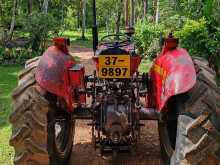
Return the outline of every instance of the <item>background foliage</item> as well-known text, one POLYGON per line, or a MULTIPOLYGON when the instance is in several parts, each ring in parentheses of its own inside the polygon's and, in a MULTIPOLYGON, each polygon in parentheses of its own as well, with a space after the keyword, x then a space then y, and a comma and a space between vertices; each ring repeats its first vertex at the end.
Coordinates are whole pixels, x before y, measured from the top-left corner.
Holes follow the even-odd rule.
POLYGON ((169 32, 173 32, 175 37, 180 38, 180 46, 187 49, 192 56, 200 56, 206 58, 209 62, 210 66, 215 70, 219 77, 220 59, 220 2, 215 0, 195 1, 188 1, 182 0, 169 3, 171 2, 165 1, 161 1, 160 12, 160 20, 158 24, 155 24, 155 22, 145 18, 144 20, 139 20, 136 25, 136 36, 135 36, 139 52, 147 55, 155 57, 155 54, 158 54, 160 50, 160 42, 162 37, 166 37, 169 32))
MULTIPOLYGON (((11 105, 10 93, 16 85, 16 78, 21 66, 16 64, 23 64, 28 59, 41 54, 50 43, 51 38, 58 36, 70 37, 72 44, 88 47, 92 47, 92 36, 91 32, 92 22, 92 0, 0 0, 0 89, 0 163, 12 164, 11 158, 13 154, 13 149, 9 147, 8 142, 11 131, 10 125, 8 123, 8 117, 10 113, 11 105)), ((172 31, 176 37, 180 38, 180 45, 188 50, 191 56, 201 56, 207 59, 211 67, 215 70, 218 75, 218 81, 220 82, 219 70, 220 64, 220 0, 133 0, 134 4, 133 22, 136 30, 135 37, 138 52, 146 56, 144 61, 140 67, 143 70, 150 66, 151 60, 157 55, 161 48, 161 43, 162 38, 167 36, 168 33, 172 31)), ((124 7, 127 0, 96 0, 97 6, 97 20, 100 32, 100 37, 110 33, 116 33, 118 29, 123 33, 126 22, 125 20, 124 7)))

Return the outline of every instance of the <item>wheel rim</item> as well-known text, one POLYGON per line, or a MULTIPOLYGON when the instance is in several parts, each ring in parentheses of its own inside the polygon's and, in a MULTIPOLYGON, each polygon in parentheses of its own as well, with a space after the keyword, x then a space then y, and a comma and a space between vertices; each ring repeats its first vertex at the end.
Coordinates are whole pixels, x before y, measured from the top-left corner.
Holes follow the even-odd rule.
POLYGON ((161 138, 162 145, 163 145, 166 152, 169 157, 173 157, 172 156, 175 150, 176 137, 177 129, 177 120, 165 120, 164 122, 160 123, 160 133, 163 138, 161 138))
POLYGON ((160 132, 163 137, 162 139, 161 137, 161 142, 164 147, 165 150, 168 156, 171 157, 173 155, 174 151, 174 150, 170 142, 169 135, 167 128, 167 124, 165 123, 160 123, 160 128, 161 126, 160 132))
POLYGON ((70 119, 66 118, 62 117, 64 118, 57 118, 54 124, 54 133, 55 137, 54 137, 56 149, 57 149, 57 152, 61 153, 65 153, 67 149, 67 147, 69 143, 69 138, 73 138, 69 136, 72 136, 72 128, 70 119))

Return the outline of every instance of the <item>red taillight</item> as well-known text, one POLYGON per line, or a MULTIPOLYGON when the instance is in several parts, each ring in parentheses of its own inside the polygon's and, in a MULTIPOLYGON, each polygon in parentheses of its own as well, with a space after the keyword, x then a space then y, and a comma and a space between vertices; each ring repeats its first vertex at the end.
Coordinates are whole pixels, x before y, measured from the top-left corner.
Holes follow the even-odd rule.
POLYGON ((98 71, 99 67, 99 58, 97 56, 93 56, 92 59, 95 63, 96 64, 96 68, 98 71))
POLYGON ((54 38, 53 41, 55 45, 61 45, 66 46, 70 46, 70 40, 69 39, 60 37, 61 38, 54 38))
POLYGON ((169 50, 177 48, 179 43, 179 39, 175 38, 174 38, 172 33, 170 33, 168 37, 168 38, 165 39, 165 48, 169 50))
POLYGON ((139 56, 134 56, 136 57, 131 57, 131 75, 133 75, 138 69, 139 65, 141 61, 141 57, 139 56))
POLYGON ((55 46, 62 51, 67 54, 68 54, 68 46, 70 46, 70 40, 65 38, 59 37, 61 38, 54 38, 53 41, 55 46))

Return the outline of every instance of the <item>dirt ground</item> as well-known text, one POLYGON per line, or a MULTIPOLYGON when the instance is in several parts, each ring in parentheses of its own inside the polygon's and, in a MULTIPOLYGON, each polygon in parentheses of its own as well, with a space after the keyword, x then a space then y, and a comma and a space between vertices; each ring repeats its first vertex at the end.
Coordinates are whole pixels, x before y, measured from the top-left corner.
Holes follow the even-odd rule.
MULTIPOLYGON (((146 125, 141 129, 141 138, 137 147, 132 153, 123 153, 119 155, 119 159, 118 164, 125 165, 160 165, 160 150, 159 137, 157 129, 157 121, 146 121, 142 123, 146 125)), ((74 142, 74 147, 73 152, 71 156, 71 165, 106 165, 111 164, 111 161, 100 156, 98 152, 94 148, 91 142, 91 130, 89 126, 87 126, 88 121, 79 120, 76 122, 74 142)), ((71 50, 73 56, 80 57, 81 63, 85 65, 87 75, 88 74, 92 74, 94 69, 95 69, 94 64, 91 58, 93 54, 92 50, 90 49, 79 47, 72 47, 71 50)))

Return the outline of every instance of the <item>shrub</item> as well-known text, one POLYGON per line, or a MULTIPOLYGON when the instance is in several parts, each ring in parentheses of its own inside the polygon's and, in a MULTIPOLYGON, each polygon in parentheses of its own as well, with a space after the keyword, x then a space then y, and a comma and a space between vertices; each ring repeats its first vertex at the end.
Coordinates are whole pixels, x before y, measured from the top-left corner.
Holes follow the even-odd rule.
POLYGON ((28 17, 29 18, 25 21, 26 27, 26 31, 29 32, 31 38, 32 44, 32 49, 35 51, 40 51, 44 50, 45 46, 46 39, 48 38, 48 33, 51 31, 55 31, 55 32, 59 30, 59 27, 57 22, 53 16, 52 14, 46 13, 33 13, 32 15, 28 17))
POLYGON ((6 65, 9 64, 23 64, 21 65, 25 64, 25 62, 29 59, 30 59, 39 55, 39 53, 32 50, 33 49, 27 48, 16 47, 14 48, 8 48, 0 47, 0 64, 6 65))
POLYGON ((135 39, 136 45, 139 52, 139 53, 151 56, 157 54, 159 49, 160 49, 159 43, 159 39, 161 38, 163 33, 163 29, 164 29, 162 25, 157 25, 153 23, 149 23, 148 21, 142 21, 144 22, 139 21, 136 26, 136 30, 135 39))
POLYGON ((4 49, 1 45, 0 48, 0 63, 3 61, 4 57, 3 55, 4 49))
POLYGON ((207 56, 208 52, 207 47, 207 40, 209 37, 209 33, 207 27, 207 23, 205 19, 203 18, 198 21, 192 20, 187 20, 183 28, 176 32, 175 31, 175 36, 180 39, 181 45, 183 47, 187 49, 191 55, 203 56, 203 57, 207 56))
POLYGON ((207 22, 205 18, 202 18, 197 21, 193 20, 187 20, 185 24, 182 29, 181 29, 175 33, 175 36, 180 39, 181 47, 186 48, 192 56, 200 56, 207 59, 208 60, 211 67, 215 70, 217 74, 219 73, 220 61, 220 29, 214 27, 213 26, 211 31, 210 29, 211 23, 207 22))

